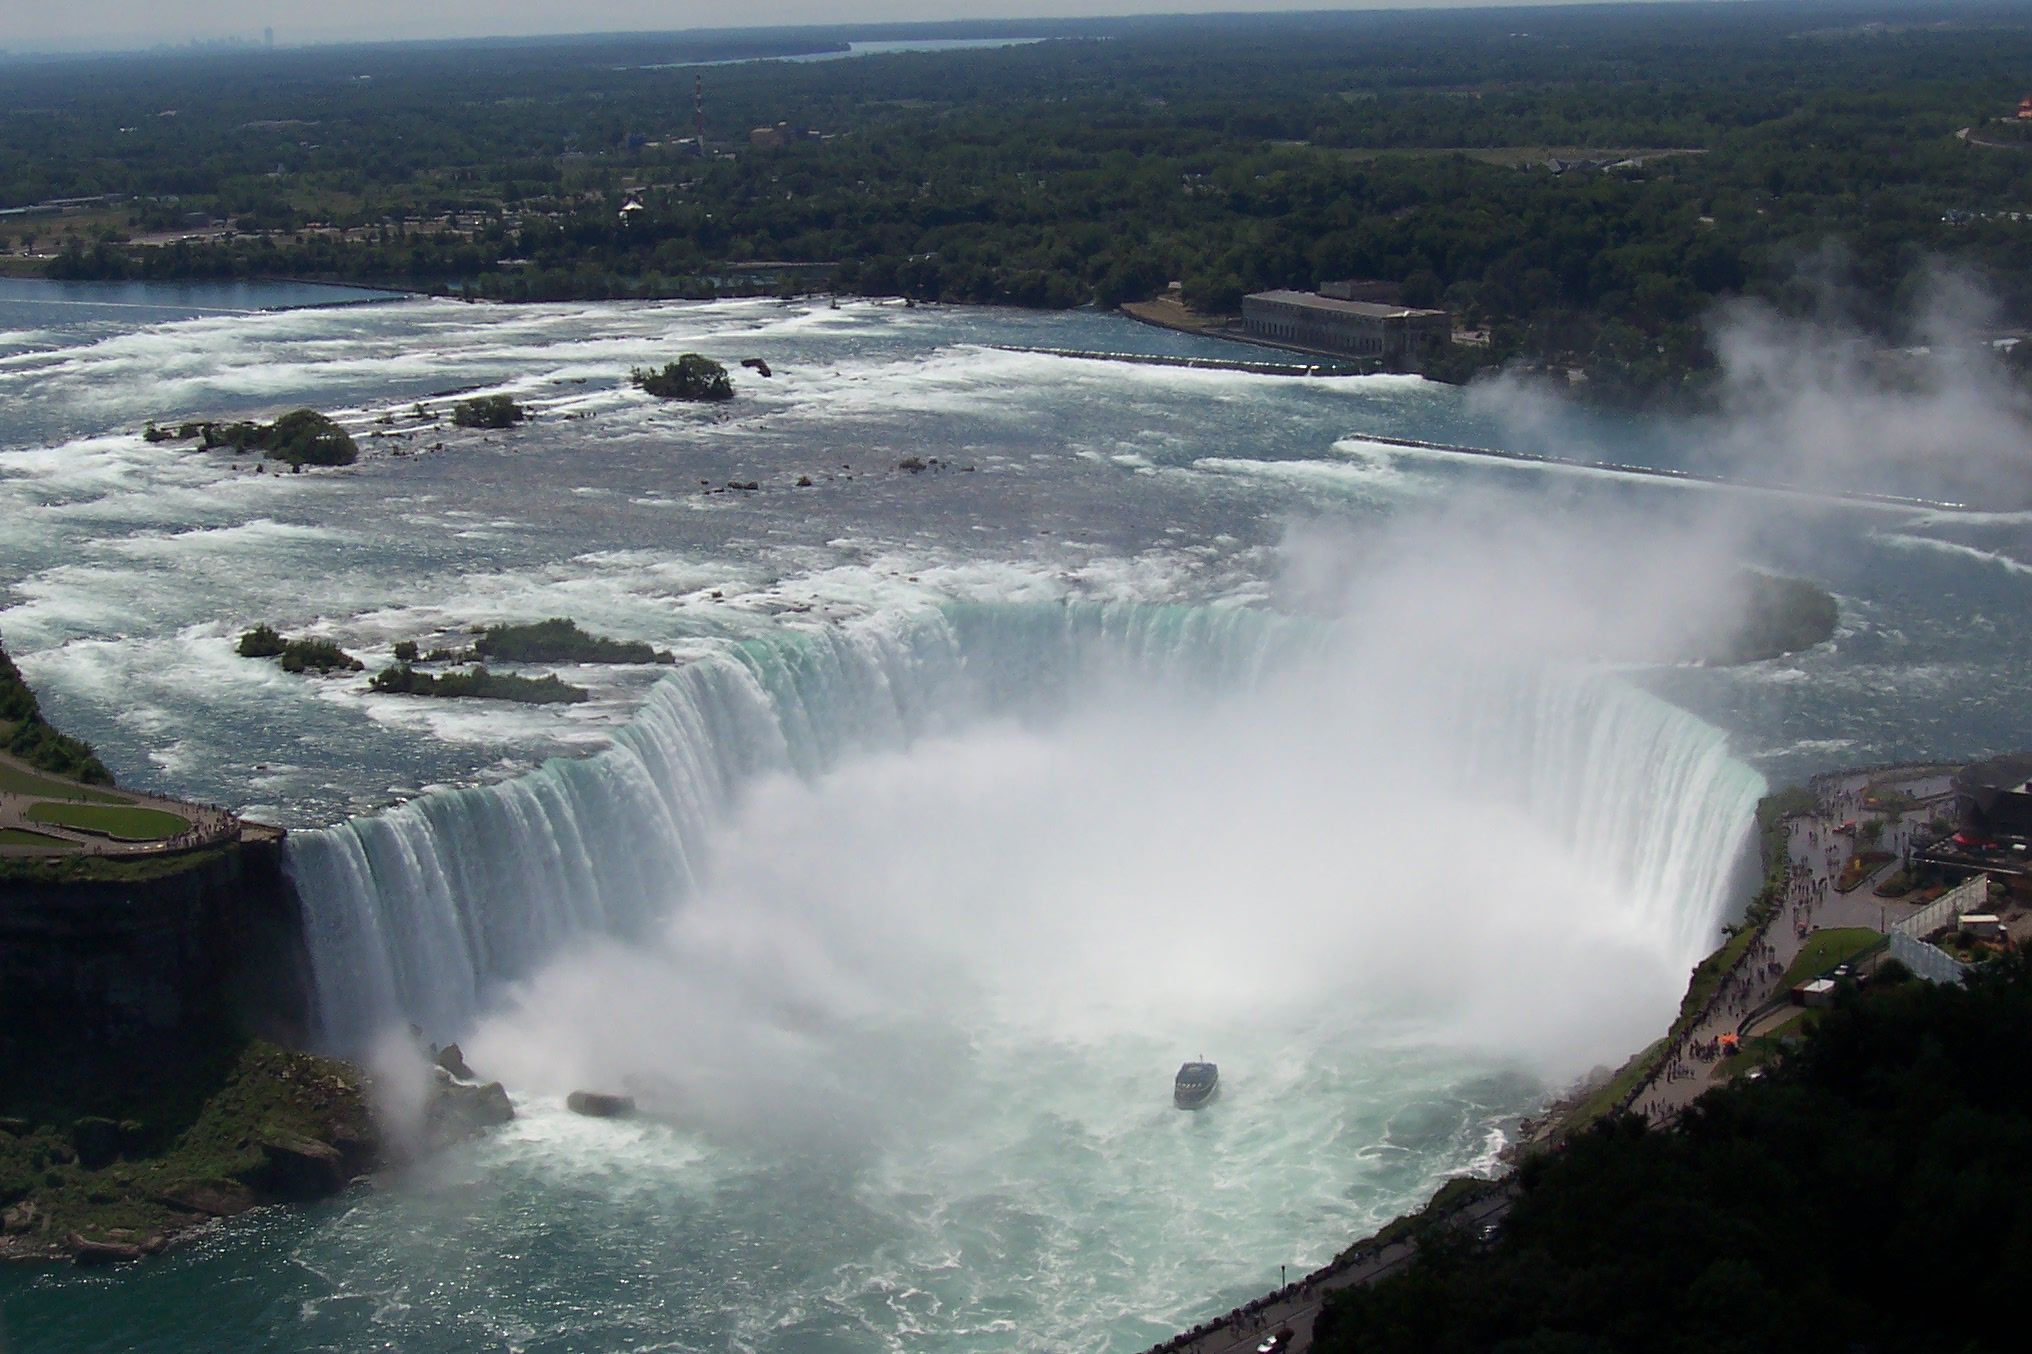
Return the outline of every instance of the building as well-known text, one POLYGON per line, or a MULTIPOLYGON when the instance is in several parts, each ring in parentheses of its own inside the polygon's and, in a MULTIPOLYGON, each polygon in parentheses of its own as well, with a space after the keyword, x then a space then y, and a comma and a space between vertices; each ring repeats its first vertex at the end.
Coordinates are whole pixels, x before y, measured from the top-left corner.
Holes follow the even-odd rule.
POLYGON ((1305 349, 1367 358, 1396 369, 1416 368, 1425 356, 1451 342, 1451 321, 1447 312, 1336 298, 1288 290, 1251 294, 1242 300, 1243 330, 1250 337, 1305 349))
POLYGON ((1959 830, 1975 840, 2032 839, 2032 755, 2018 754, 1980 761, 1964 768, 1952 778, 1959 830))

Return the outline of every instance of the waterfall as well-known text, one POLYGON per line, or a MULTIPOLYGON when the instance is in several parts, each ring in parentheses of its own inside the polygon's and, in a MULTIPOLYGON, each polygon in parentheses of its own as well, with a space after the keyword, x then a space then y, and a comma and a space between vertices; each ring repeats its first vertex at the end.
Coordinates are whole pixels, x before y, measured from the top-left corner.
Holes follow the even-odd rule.
MULTIPOLYGON (((1113 678, 1211 693, 1246 691, 1345 642, 1332 628, 1241 608, 960 605, 734 644, 663 679, 609 748, 586 758, 558 759, 506 783, 443 792, 290 839, 290 870, 304 903, 324 1045, 355 1050, 390 1020, 414 1020, 436 1038, 453 1038, 505 983, 529 974, 578 937, 641 935, 699 884, 709 835, 747 783, 772 771, 814 778, 856 752, 898 747, 990 717, 1049 720, 1085 685, 1113 678)), ((1618 679, 1542 673, 1416 678, 1420 696, 1467 736, 1461 778, 1525 808, 1576 855, 1609 863, 1633 910, 1697 955, 1718 926, 1763 780, 1731 756, 1721 732, 1618 679)))

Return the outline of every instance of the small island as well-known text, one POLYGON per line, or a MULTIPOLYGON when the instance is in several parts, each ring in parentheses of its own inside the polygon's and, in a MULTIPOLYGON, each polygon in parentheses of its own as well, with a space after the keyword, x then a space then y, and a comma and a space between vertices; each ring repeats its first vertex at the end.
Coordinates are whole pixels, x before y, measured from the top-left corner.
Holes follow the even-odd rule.
POLYGON ((263 458, 285 462, 300 471, 305 465, 331 467, 353 465, 358 459, 358 449, 352 437, 328 416, 310 409, 297 409, 266 425, 250 421, 229 422, 187 422, 172 428, 150 423, 142 433, 148 442, 199 441, 201 451, 225 446, 237 454, 252 450, 260 452, 263 458))
POLYGON ((734 388, 724 366, 698 353, 688 353, 659 370, 638 368, 630 372, 631 383, 648 393, 661 399, 700 402, 726 401, 734 398, 734 388))
POLYGON ((1830 640, 1838 623, 1838 607, 1832 594, 1808 580, 1745 570, 1736 578, 1731 601, 1736 622, 1713 651, 1702 656, 1711 664, 1724 666, 1759 662, 1808 649, 1830 640))
POLYGON ((406 663, 396 663, 382 670, 370 681, 370 691, 385 694, 405 694, 444 698, 474 698, 503 700, 527 704, 583 703, 591 698, 589 690, 567 683, 553 674, 537 678, 495 673, 482 666, 466 672, 435 675, 419 672, 406 663))
POLYGON ((262 623, 243 633, 235 650, 242 658, 278 658, 281 669, 292 674, 315 670, 321 675, 364 670, 364 664, 331 641, 304 638, 292 639, 283 636, 272 626, 262 623))
POLYGON ((617 640, 589 634, 568 618, 556 617, 530 624, 501 624, 486 626, 473 646, 479 657, 504 662, 569 662, 591 664, 673 664, 676 658, 668 651, 655 649, 646 642, 617 640))
POLYGON ((491 396, 469 398, 455 403, 452 414, 452 423, 457 427, 479 429, 505 429, 525 421, 529 416, 528 411, 507 394, 499 394, 491 396))

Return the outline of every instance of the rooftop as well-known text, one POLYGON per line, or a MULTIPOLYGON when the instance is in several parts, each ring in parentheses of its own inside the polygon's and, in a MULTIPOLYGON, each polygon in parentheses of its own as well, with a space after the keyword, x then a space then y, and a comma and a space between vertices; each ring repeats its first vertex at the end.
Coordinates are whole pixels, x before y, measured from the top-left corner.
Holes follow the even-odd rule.
POLYGON ((1369 318, 1390 318, 1444 314, 1440 311, 1366 302, 1337 300, 1312 293, 1292 290, 1276 290, 1250 295, 1244 299, 1250 300, 1302 305, 1308 308, 1369 318))

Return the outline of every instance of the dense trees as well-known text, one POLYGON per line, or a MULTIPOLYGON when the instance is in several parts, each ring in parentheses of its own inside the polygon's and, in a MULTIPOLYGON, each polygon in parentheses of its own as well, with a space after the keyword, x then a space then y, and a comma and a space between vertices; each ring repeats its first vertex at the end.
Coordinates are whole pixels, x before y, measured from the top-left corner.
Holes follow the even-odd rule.
POLYGON ((1524 1193, 1492 1245, 1457 1236, 1433 1238, 1403 1276, 1332 1299, 1317 1334, 1323 1354, 1498 1350, 1972 1350, 2017 1348, 2016 1309, 1966 1276, 2016 1254, 2032 1235, 2032 1084, 2011 1072, 2032 1055, 2032 964, 2014 957, 1964 990, 1907 982, 1837 1009, 1767 1078, 1711 1093, 1672 1131, 1649 1130, 1635 1118, 1615 1121, 1524 1170, 1524 1193))
POLYGON ((1598 392, 1679 388, 1708 361, 1702 315, 1715 298, 1746 292, 1790 305, 1801 260, 1839 244, 1869 321, 1893 325, 1907 278, 1936 256, 1983 268, 2008 315, 2032 312, 2031 158, 1954 135, 2014 108, 2032 58, 2032 23, 2020 8, 1984 0, 1922 6, 1865 0, 1789 3, 1477 12, 1260 16, 996 26, 1061 40, 979 52, 714 68, 706 74, 712 135, 740 153, 700 158, 688 143, 692 70, 657 68, 684 55, 670 38, 389 49, 226 58, 201 82, 193 59, 116 63, 82 81, 74 64, 0 67, 0 93, 23 112, 0 120, 0 202, 103 191, 136 195, 122 229, 171 228, 193 210, 261 233, 144 247, 73 233, 50 266, 58 276, 286 275, 386 282, 507 299, 704 295, 797 288, 800 278, 863 293, 1042 307, 1134 299, 1179 279, 1194 304, 1225 311, 1246 291, 1345 276, 1387 277, 1493 331, 1492 357, 1587 369, 1598 392), (781 122, 823 133, 751 150, 742 129, 781 122), (794 275, 757 265, 777 261, 818 266, 794 275))
POLYGON ((91 784, 112 785, 113 777, 88 744, 58 731, 43 719, 35 695, 4 649, 0 649, 0 749, 40 770, 91 784))

